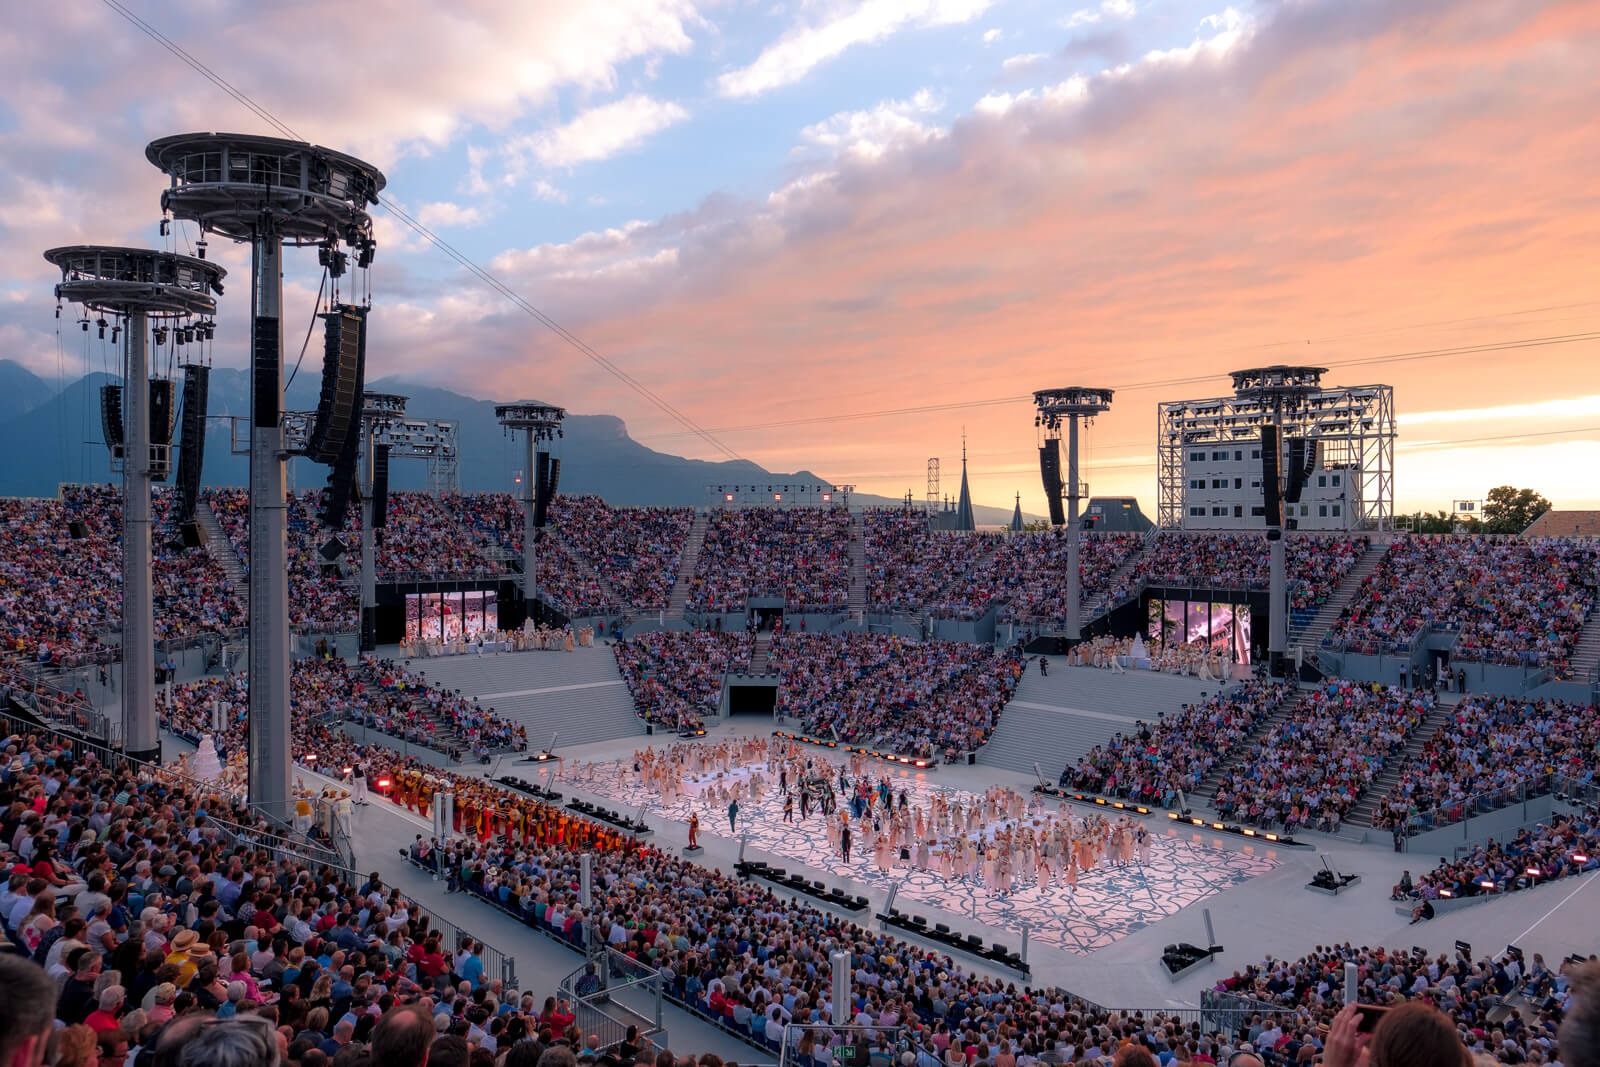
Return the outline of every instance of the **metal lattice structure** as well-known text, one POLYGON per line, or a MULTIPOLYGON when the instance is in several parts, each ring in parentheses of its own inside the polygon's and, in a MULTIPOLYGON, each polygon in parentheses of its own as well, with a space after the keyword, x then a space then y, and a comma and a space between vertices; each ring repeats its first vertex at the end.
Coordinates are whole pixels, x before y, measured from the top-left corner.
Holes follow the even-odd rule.
POLYGON ((941 481, 940 459, 936 457, 930 457, 927 462, 926 493, 926 509, 929 514, 937 513, 940 505, 941 481))
POLYGON ((1258 445, 1262 426, 1272 424, 1271 385, 1300 387, 1299 401, 1282 409, 1281 424, 1284 437, 1301 437, 1317 442, 1325 469, 1350 471, 1351 501, 1355 528, 1379 530, 1392 528, 1394 513, 1394 455, 1397 436, 1393 386, 1377 385, 1301 388, 1309 383, 1263 376, 1269 370, 1317 370, 1321 368, 1267 368, 1234 373, 1238 393, 1232 396, 1164 402, 1158 405, 1158 527, 1177 530, 1184 526, 1186 490, 1185 452, 1193 445, 1258 445))

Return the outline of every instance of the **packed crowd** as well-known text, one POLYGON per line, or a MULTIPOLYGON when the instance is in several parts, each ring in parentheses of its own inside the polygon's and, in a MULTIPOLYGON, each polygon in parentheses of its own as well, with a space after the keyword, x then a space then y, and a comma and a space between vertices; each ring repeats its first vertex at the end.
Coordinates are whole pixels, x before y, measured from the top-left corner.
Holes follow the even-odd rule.
MULTIPOLYGON (((1439 1041, 1434 1046, 1414 1043, 1396 1064, 1447 1063, 1565 1064, 1569 1067, 1593 1057, 1592 1049, 1579 1054, 1571 1047, 1572 1027, 1563 1036, 1568 1043, 1557 1057, 1558 1031, 1569 1012, 1579 1023, 1589 1006, 1573 1001, 1581 984, 1600 980, 1598 965, 1567 960, 1553 970, 1538 953, 1529 962, 1520 951, 1474 959, 1457 953, 1432 955, 1418 948, 1356 947, 1349 943, 1321 946, 1293 962, 1269 957, 1216 983, 1220 1001, 1255 1006, 1248 1036, 1259 1054, 1278 1054, 1291 1063, 1301 1058, 1296 1049, 1308 1045, 1330 1062, 1325 1048, 1343 1001, 1345 964, 1357 966, 1358 1004, 1434 1023, 1439 1041), (1539 1008, 1528 1014, 1503 1007, 1504 999, 1516 990, 1539 1008), (1444 1024, 1421 1013, 1443 1013, 1444 1024), (1452 1029, 1460 1052, 1449 1045, 1452 1029)), ((1600 993, 1600 987, 1582 990, 1589 997, 1600 993)))
POLYGON ((497 575, 506 569, 480 553, 473 539, 451 516, 444 501, 429 493, 414 491, 397 491, 389 493, 387 519, 378 541, 377 570, 382 580, 402 580, 409 575, 431 578, 497 575))
POLYGON ((943 640, 918 641, 893 635, 862 633, 823 635, 788 632, 773 637, 771 659, 781 676, 776 704, 780 713, 798 719, 805 732, 820 738, 889 749, 897 753, 927 758, 971 751, 985 743, 1020 680, 1025 660, 1015 650, 997 652, 983 646, 943 640))
POLYGON ((714 713, 721 695, 724 673, 748 669, 753 643, 751 634, 713 631, 648 631, 614 643, 614 653, 619 671, 630 691, 637 713, 646 720, 674 730, 699 730, 706 714, 714 713))
POLYGON ((1061 786, 1131 800, 1147 806, 1176 806, 1179 792, 1192 793, 1203 779, 1233 750, 1252 729, 1294 695, 1293 687, 1283 682, 1252 681, 1196 704, 1186 705, 1180 713, 1163 717, 1153 726, 1140 722, 1130 734, 1117 733, 1110 741, 1092 748, 1081 760, 1061 772, 1061 786))
MULTIPOLYGON (((620 610, 622 606, 604 587, 593 569, 584 566, 570 554, 562 539, 552 536, 548 529, 536 541, 539 594, 574 618, 607 614, 620 610)), ((480 553, 487 557, 507 556, 521 561, 524 547, 524 518, 522 502, 508 493, 477 493, 447 496, 444 503, 459 525, 473 541, 480 553)), ((558 498, 558 508, 565 498, 558 498)))
POLYGON ((1403 883, 1395 888, 1396 898, 1428 901, 1512 892, 1600 868, 1600 811, 1592 806, 1576 814, 1554 817, 1549 824, 1518 830, 1509 841, 1490 840, 1453 859, 1442 857, 1438 865, 1409 885, 1403 883))
MULTIPOLYGON (((1138 559, 1135 575, 1157 585, 1228 589, 1264 589, 1269 581, 1269 543, 1262 534, 1218 534, 1162 533, 1138 559)), ((1291 612, 1311 610, 1326 601, 1344 576, 1368 548, 1368 539, 1302 535, 1286 538, 1285 565, 1291 612)))
POLYGON ((1285 717, 1278 720, 1239 760, 1219 782, 1213 804, 1222 817, 1268 828, 1282 822, 1287 833, 1303 826, 1333 833, 1377 776, 1384 761, 1402 747, 1408 734, 1420 725, 1433 706, 1433 693, 1331 678, 1305 694, 1285 717))
POLYGON ((1002 542, 1000 536, 933 531, 924 512, 899 509, 871 509, 862 514, 863 523, 868 606, 875 612, 910 614, 920 612, 925 605, 946 599, 940 595, 949 587, 966 588, 965 574, 978 561, 993 553, 1002 542))
POLYGON ((743 611, 748 597, 781 597, 790 610, 842 610, 849 600, 851 523, 849 512, 842 508, 747 508, 717 510, 711 515, 689 587, 687 608, 697 612, 743 611))
MULTIPOLYGON (((504 719, 475 700, 429 685, 423 672, 413 672, 392 661, 366 658, 353 663, 339 659, 296 659, 290 675, 291 717, 298 721, 323 720, 355 724, 460 758, 468 754, 480 759, 497 750, 527 748, 525 729, 504 719)), ((207 677, 173 686, 171 702, 163 701, 158 710, 162 724, 193 741, 211 733, 223 758, 243 748, 247 720, 248 696, 247 675, 240 673, 207 677)))
MULTIPOLYGON (((64 485, 59 499, 0 498, 0 615, 4 616, 3 649, 39 662, 70 665, 106 655, 110 634, 121 627, 122 546, 120 490, 108 485, 64 485)), ((243 625, 242 605, 222 570, 204 548, 185 548, 176 542, 171 491, 157 487, 152 493, 152 587, 155 638, 159 641, 182 640, 243 625)))
POLYGON ((1468 696, 1451 709, 1449 718, 1427 741, 1419 752, 1401 768, 1399 780, 1373 812, 1373 825, 1383 828, 1404 827, 1419 831, 1453 823, 1519 798, 1528 790, 1544 791, 1553 787, 1564 792, 1584 792, 1594 781, 1600 742, 1600 718, 1592 707, 1551 700, 1530 701, 1486 694, 1468 696))
MULTIPOLYGON (((286 549, 289 588, 288 605, 291 630, 298 633, 345 633, 357 631, 360 621, 359 589, 321 555, 319 549, 333 534, 319 523, 320 492, 306 491, 288 494, 286 549)), ((239 489, 212 489, 205 491, 205 499, 228 538, 237 557, 249 568, 249 499, 247 491, 239 489)), ((354 573, 359 570, 362 550, 359 512, 351 508, 338 535, 347 550, 342 563, 354 573)))
POLYGON ((1409 649, 1421 634, 1433 629, 1458 632, 1453 658, 1476 662, 1551 667, 1559 677, 1566 674, 1568 658, 1593 602, 1600 547, 1585 541, 1549 538, 1413 537, 1395 541, 1330 631, 1324 644, 1371 652, 1409 649))
POLYGON ((692 508, 652 507, 612 508, 595 496, 558 497, 551 508, 551 520, 560 536, 601 575, 626 606, 651 611, 665 609, 675 580, 684 542, 693 520, 692 508))
POLYGON ((391 1010, 400 1004, 431 1029, 482 1035, 505 1004, 521 1006, 514 992, 485 970, 482 945, 453 931, 434 930, 429 915, 374 873, 366 877, 308 864, 275 847, 277 841, 247 808, 199 783, 163 771, 106 765, 36 737, 12 735, 0 743, 7 755, 0 771, 0 855, 9 873, 0 891, 0 1054, 8 1066, 48 1063, 53 1067, 283 1067, 357 1067, 377 1060, 394 1037, 391 1010))
MULTIPOLYGON (((929 607, 935 617, 980 618, 997 599, 1009 601, 1000 619, 1059 626, 1064 622, 1068 547, 1066 530, 1057 528, 1048 531, 1016 534, 995 539, 992 549, 981 554, 955 588, 929 607)), ((1113 602, 1129 592, 1128 585, 1112 588, 1112 578, 1142 544, 1141 534, 1088 533, 1080 537, 1079 566, 1082 602, 1091 610, 1097 601, 1113 602)))

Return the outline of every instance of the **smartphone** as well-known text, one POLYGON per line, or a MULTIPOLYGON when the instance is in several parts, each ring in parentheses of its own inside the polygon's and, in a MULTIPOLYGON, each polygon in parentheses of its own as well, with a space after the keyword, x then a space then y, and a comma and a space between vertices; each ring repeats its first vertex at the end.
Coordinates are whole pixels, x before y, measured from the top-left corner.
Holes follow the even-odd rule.
POLYGON ((1369 1034, 1373 1032, 1383 1016, 1389 1009, 1385 1006, 1358 1004, 1357 1009, 1360 1015, 1357 1032, 1369 1034))

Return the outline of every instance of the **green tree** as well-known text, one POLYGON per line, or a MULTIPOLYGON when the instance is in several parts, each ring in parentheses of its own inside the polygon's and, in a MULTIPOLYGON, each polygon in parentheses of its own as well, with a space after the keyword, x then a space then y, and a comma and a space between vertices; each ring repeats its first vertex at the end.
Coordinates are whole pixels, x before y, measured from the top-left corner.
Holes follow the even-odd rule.
POLYGON ((1508 485, 1491 488, 1486 498, 1483 510, 1485 532, 1497 534, 1519 534, 1541 515, 1552 507, 1550 502, 1536 491, 1524 488, 1520 489, 1508 485))

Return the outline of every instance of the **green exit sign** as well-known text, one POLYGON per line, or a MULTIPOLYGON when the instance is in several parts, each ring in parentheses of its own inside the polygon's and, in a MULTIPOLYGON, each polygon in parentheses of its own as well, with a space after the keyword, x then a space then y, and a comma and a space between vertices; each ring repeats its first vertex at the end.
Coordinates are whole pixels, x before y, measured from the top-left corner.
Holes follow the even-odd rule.
POLYGON ((846 1060, 853 1060, 856 1056, 856 1046, 852 1045, 840 1045, 834 1052, 834 1058, 846 1060))

